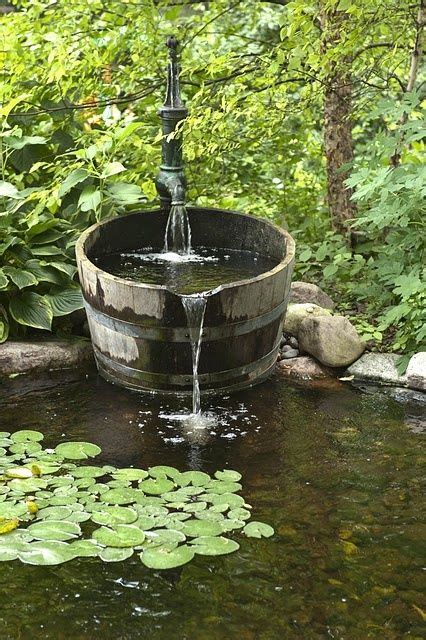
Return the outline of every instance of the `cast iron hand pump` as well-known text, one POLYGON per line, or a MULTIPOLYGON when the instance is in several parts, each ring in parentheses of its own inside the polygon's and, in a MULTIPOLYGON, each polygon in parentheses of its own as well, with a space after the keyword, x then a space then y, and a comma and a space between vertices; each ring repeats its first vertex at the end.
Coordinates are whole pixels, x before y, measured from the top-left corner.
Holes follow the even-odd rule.
POLYGON ((158 113, 162 121, 162 131, 163 135, 162 148, 162 163, 156 181, 156 186, 160 197, 162 209, 169 212, 171 205, 183 205, 185 201, 186 181, 183 170, 182 147, 182 135, 175 132, 179 123, 188 116, 188 110, 182 101, 180 94, 178 50, 178 41, 173 35, 167 39, 166 45, 169 49, 168 73, 166 98, 163 106, 159 109, 158 113))

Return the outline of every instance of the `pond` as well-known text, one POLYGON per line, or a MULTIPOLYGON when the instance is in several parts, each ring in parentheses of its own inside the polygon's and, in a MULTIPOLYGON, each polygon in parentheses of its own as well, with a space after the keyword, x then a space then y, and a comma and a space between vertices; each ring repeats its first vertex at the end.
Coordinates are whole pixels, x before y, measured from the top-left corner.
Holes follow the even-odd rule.
POLYGON ((259 540, 231 534, 241 545, 236 553, 215 558, 198 556, 186 566, 162 572, 145 568, 136 555, 123 562, 106 564, 95 558, 82 558, 54 567, 37 567, 14 562, 0 562, 0 637, 4 640, 17 640, 21 638, 63 640, 95 639, 268 640, 287 638, 397 639, 402 637, 421 638, 425 607, 421 599, 422 553, 420 470, 421 458, 421 397, 417 401, 372 390, 366 392, 337 383, 307 387, 291 385, 277 377, 258 387, 222 399, 206 398, 203 406, 217 415, 216 425, 196 432, 173 416, 188 406, 189 398, 162 399, 140 395, 109 385, 93 373, 70 382, 59 377, 33 388, 29 382, 18 379, 0 387, 0 430, 37 429, 45 433, 45 447, 67 440, 84 440, 98 444, 103 450, 96 463, 143 467, 161 464, 213 473, 217 469, 231 468, 242 472, 243 495, 253 508, 253 518, 272 524, 276 532, 272 538, 259 540))

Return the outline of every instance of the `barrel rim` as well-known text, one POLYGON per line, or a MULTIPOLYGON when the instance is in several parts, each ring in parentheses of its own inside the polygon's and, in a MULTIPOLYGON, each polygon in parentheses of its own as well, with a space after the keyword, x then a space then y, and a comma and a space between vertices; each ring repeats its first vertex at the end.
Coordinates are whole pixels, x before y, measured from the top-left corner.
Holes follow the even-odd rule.
MULTIPOLYGON (((272 269, 264 272, 254 277, 236 281, 221 285, 213 289, 200 292, 212 296, 233 288, 239 288, 244 285, 253 284, 270 277, 283 270, 291 264, 295 257, 295 241, 288 231, 267 220, 244 213, 238 211, 205 207, 193 207, 187 206, 188 212, 220 212, 246 218, 250 220, 255 220, 271 228, 286 239, 286 253, 283 259, 272 269)), ((106 280, 139 289, 146 289, 166 292, 180 298, 183 296, 171 290, 167 285, 158 285, 134 281, 114 275, 96 266, 88 257, 85 250, 85 245, 89 237, 96 231, 118 219, 145 214, 165 214, 160 208, 146 211, 139 211, 112 218, 93 224, 80 235, 76 243, 75 249, 77 264, 81 266, 84 262, 89 270, 96 274, 101 274, 106 280)), ((197 292, 194 296, 200 295, 197 292)), ((81 283, 84 288, 84 283, 81 283)))

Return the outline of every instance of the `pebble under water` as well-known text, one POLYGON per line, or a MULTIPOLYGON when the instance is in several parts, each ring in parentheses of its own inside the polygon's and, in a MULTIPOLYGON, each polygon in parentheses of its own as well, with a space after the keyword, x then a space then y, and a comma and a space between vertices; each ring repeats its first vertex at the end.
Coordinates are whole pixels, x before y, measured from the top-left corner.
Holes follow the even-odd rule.
POLYGON ((229 468, 241 471, 245 498, 252 506, 253 518, 272 524, 276 533, 270 539, 258 540, 235 535, 241 549, 228 556, 199 556, 186 566, 161 572, 146 568, 136 556, 122 562, 106 564, 95 558, 80 558, 60 566, 40 567, 13 562, 0 562, 0 637, 4 640, 27 638, 34 640, 137 640, 275 640, 288 639, 391 640, 423 638, 425 606, 422 593, 424 573, 421 479, 423 406, 407 392, 368 390, 363 392, 333 380, 298 387, 277 376, 257 387, 228 396, 204 398, 204 410, 213 417, 212 426, 199 431, 178 417, 188 408, 188 398, 145 396, 109 385, 93 372, 68 382, 64 374, 31 380, 19 377, 0 385, 0 431, 35 429, 44 433, 46 447, 70 440, 94 442, 103 449, 97 464, 144 468, 164 463, 185 470, 212 471, 229 468))
POLYGON ((211 290, 221 285, 255 277, 274 268, 278 264, 276 260, 252 252, 227 249, 197 247, 195 252, 187 254, 180 254, 172 252, 163 252, 159 249, 152 248, 133 252, 122 252, 105 254, 94 259, 95 264, 103 270, 116 276, 138 282, 156 285, 164 285, 178 294, 189 295, 211 290))

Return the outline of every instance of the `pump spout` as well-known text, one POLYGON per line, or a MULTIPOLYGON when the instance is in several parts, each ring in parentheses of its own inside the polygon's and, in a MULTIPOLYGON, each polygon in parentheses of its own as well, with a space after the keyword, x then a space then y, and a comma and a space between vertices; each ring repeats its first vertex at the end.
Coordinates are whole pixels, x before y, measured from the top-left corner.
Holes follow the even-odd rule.
POLYGON ((169 49, 168 75, 166 97, 164 104, 158 111, 162 124, 163 139, 162 144, 162 162, 156 180, 156 186, 161 202, 161 208, 168 212, 172 204, 185 204, 186 182, 183 168, 182 145, 182 136, 178 127, 179 123, 187 117, 188 111, 181 99, 179 77, 178 40, 172 36, 165 42, 169 49))

